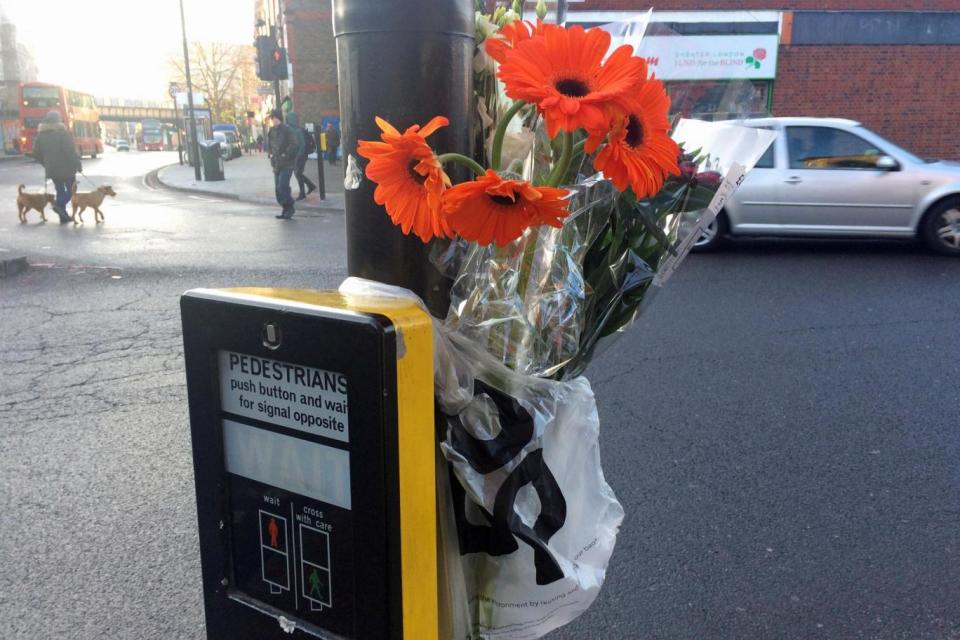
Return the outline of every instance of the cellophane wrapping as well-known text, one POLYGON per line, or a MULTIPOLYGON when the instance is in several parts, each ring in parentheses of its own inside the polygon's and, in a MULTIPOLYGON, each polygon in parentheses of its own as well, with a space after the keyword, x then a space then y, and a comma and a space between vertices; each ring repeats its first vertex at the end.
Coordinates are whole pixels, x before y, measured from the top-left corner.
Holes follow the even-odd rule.
POLYGON ((457 639, 533 639, 572 621, 590 606, 601 589, 624 511, 604 477, 599 454, 599 419, 593 391, 583 373, 595 355, 630 327, 643 307, 682 261, 696 238, 773 139, 772 132, 726 124, 681 120, 673 133, 684 152, 681 175, 670 179, 656 197, 637 201, 617 192, 601 175, 580 176, 570 188, 570 215, 560 230, 541 226, 505 248, 455 243, 439 246, 434 253, 435 264, 453 278, 449 316, 438 325, 437 392, 441 449, 451 468, 447 523, 454 522, 459 559, 457 591, 467 602, 456 611, 457 639))

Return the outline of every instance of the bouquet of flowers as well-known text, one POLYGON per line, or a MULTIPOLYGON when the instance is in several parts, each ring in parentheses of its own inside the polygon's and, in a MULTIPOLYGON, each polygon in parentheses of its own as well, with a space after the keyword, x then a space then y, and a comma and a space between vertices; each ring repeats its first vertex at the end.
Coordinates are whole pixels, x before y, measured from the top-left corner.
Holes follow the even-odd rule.
POLYGON ((628 327, 653 291, 664 284, 699 234, 773 138, 763 131, 688 121, 671 123, 667 92, 629 45, 612 48, 609 31, 546 24, 542 2, 536 20, 523 21, 521 1, 488 14, 478 11, 474 82, 478 114, 472 125, 476 142, 473 156, 435 152, 427 140, 434 131, 450 124, 441 113, 424 125, 399 129, 378 117, 381 141, 360 141, 356 152, 367 160, 365 176, 377 185, 373 196, 403 232, 433 243, 433 262, 453 279, 450 313, 438 325, 436 388, 442 415, 441 449, 451 470, 446 508, 456 531, 450 535, 458 559, 447 568, 455 592, 453 638, 536 638, 575 618, 592 603, 602 584, 623 512, 600 469, 597 404, 583 372, 602 347, 628 327), (474 172, 474 179, 454 185, 443 167, 452 163, 464 164, 474 172))

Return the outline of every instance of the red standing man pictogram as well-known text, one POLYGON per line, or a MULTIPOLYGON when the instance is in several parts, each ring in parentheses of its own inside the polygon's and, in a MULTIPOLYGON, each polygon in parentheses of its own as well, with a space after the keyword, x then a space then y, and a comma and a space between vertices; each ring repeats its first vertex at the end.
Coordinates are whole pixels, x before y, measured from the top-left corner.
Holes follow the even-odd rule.
POLYGON ((271 518, 268 526, 269 542, 270 546, 279 549, 279 528, 274 518, 271 518))

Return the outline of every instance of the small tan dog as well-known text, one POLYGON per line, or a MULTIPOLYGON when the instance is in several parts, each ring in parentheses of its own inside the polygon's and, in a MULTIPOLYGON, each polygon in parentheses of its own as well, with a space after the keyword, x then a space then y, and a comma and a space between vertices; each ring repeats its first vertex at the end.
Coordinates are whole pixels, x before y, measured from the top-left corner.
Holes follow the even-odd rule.
POLYGON ((91 192, 78 192, 76 181, 73 186, 71 201, 72 209, 72 219, 75 224, 82 223, 82 213, 88 207, 93 209, 95 213, 95 222, 99 223, 104 221, 104 216, 99 207, 103 202, 106 196, 116 197, 116 193, 111 186, 107 185, 101 186, 91 192))
POLYGON ((44 210, 46 205, 55 203, 55 197, 53 194, 39 193, 24 193, 25 185, 21 184, 18 187, 17 205, 19 222, 26 223, 26 213, 32 209, 36 210, 40 213, 42 221, 47 221, 44 210))

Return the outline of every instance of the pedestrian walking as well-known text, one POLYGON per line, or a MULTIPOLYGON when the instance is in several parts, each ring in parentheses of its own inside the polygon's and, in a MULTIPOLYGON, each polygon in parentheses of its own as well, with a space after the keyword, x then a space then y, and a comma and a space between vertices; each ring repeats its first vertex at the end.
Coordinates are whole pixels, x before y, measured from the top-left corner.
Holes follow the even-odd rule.
POLYGON ((307 132, 299 126, 299 118, 297 113, 293 111, 289 111, 286 115, 285 122, 293 131, 297 139, 298 148, 294 174, 298 183, 299 193, 297 200, 304 200, 308 194, 316 189, 316 185, 304 174, 307 156, 313 150, 308 147, 307 142, 308 138, 312 140, 312 135, 307 132), (305 185, 307 189, 305 192, 305 185))
POLYGON ((332 166, 337 165, 337 154, 340 143, 340 132, 335 128, 331 122, 328 122, 324 131, 326 142, 326 151, 328 163, 332 166))
POLYGON ((261 153, 264 149, 264 145, 263 144, 264 142, 263 135, 259 133, 256 139, 256 150, 261 153))
POLYGON ((275 178, 275 192, 277 201, 282 207, 282 213, 276 216, 279 219, 291 219, 294 214, 294 200, 291 193, 290 180, 295 169, 298 151, 297 139, 293 129, 285 124, 283 113, 280 109, 274 109, 271 113, 272 126, 267 135, 267 141, 269 149, 269 155, 275 178))
POLYGON ((82 171, 81 161, 73 139, 64 126, 60 112, 50 111, 43 119, 38 128, 38 134, 34 141, 33 154, 35 160, 44 166, 45 178, 53 181, 56 192, 56 199, 53 209, 59 215, 61 225, 72 221, 66 210, 66 205, 70 200, 77 173, 82 171))

